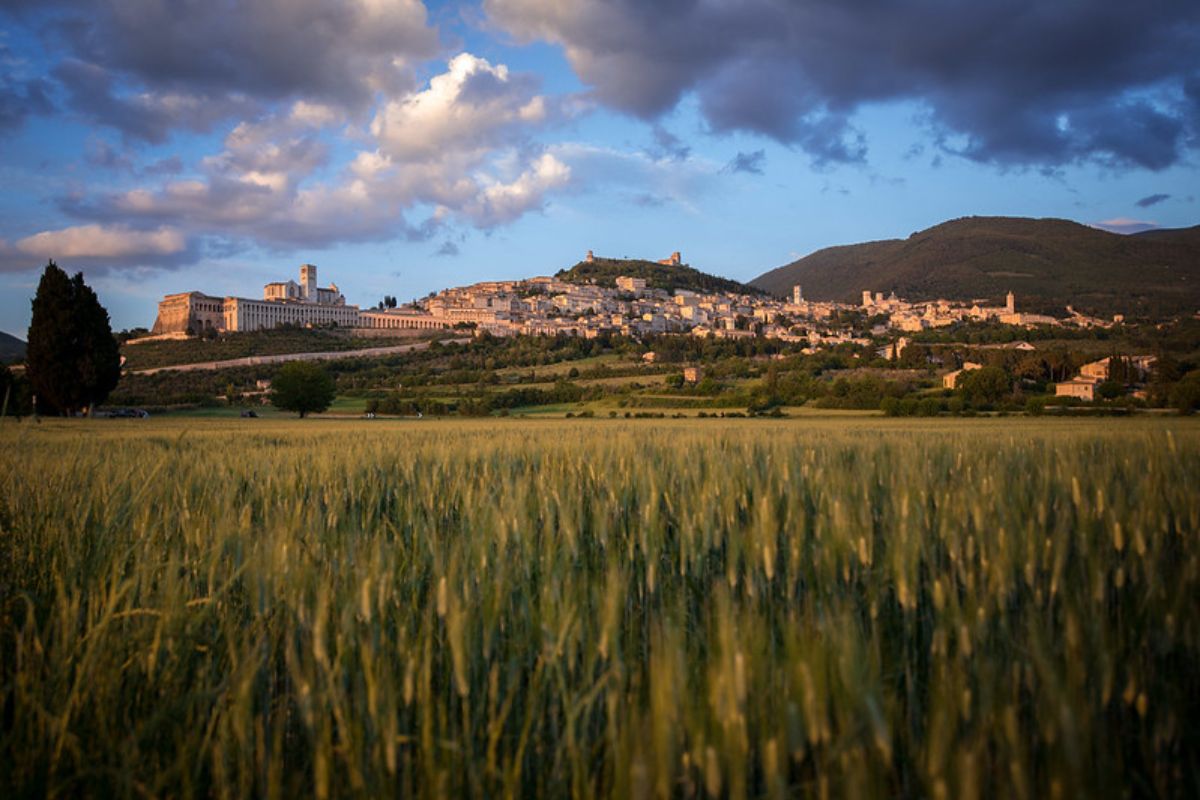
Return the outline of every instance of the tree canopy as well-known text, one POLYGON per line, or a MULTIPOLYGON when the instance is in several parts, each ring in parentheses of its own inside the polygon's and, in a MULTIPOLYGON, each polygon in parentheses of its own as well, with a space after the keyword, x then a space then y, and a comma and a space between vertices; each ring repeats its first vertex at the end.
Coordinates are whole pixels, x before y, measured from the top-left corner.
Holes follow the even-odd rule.
POLYGON ((295 361, 284 365, 273 379, 271 401, 279 409, 296 412, 302 418, 309 413, 320 413, 329 408, 335 396, 335 384, 331 375, 323 368, 314 362, 295 361))
POLYGON ((94 291, 84 283, 82 272, 70 277, 51 260, 44 270, 33 302, 26 357, 28 376, 36 397, 39 412, 70 414, 102 402, 115 387, 120 377, 119 345, 112 333, 109 317, 94 291))
POLYGON ((968 371, 962 375, 959 381, 959 389, 964 398, 975 403, 993 403, 1011 391, 1011 382, 1004 370, 994 366, 988 366, 980 369, 968 371))

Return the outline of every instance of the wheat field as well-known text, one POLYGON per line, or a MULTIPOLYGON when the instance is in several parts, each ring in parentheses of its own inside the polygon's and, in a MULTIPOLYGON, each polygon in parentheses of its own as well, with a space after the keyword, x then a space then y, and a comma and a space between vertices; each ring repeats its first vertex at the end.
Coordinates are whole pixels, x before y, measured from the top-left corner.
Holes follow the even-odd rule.
POLYGON ((1192 420, 815 420, 675 421, 59 421, 0 425, 0 793, 4 796, 226 797, 461 796, 515 797, 1096 797, 1196 795, 1200 781, 1200 426, 1192 420))

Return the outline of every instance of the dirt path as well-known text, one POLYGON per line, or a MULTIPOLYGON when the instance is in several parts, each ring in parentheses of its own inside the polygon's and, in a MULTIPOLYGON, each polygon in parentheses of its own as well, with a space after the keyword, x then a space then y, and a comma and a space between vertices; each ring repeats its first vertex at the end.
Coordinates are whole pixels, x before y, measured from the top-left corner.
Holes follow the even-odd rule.
MULTIPOLYGON (((131 374, 148 375, 164 371, 186 371, 213 370, 233 367, 263 365, 293 361, 312 361, 381 356, 423 350, 429 348, 430 342, 424 341, 411 344, 387 346, 344 351, 280 354, 245 357, 225 360, 204 362, 131 370, 131 374)), ((443 343, 466 343, 471 341, 470 337, 439 340, 443 343)))

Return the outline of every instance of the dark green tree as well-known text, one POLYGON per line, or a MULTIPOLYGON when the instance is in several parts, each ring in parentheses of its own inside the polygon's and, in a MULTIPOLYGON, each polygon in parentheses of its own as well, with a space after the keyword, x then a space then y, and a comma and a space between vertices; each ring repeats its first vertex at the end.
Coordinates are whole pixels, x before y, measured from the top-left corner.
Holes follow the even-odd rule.
POLYGON ((0 364, 0 414, 20 417, 31 413, 31 402, 29 382, 24 375, 16 375, 6 366, 0 364))
POLYGON ((285 364, 279 371, 272 382, 271 402, 279 409, 296 412, 302 419, 309 413, 320 413, 329 408, 335 396, 335 384, 333 378, 324 368, 313 362, 296 361, 285 364))
POLYGON ((71 278, 51 260, 44 271, 32 304, 32 317, 29 329, 26 361, 28 377, 37 400, 38 411, 68 414, 102 403, 120 379, 120 356, 118 343, 112 332, 109 317, 94 291, 85 284, 81 272, 71 278))
POLYGON ((1135 382, 1136 375, 1129 359, 1118 355, 1114 355, 1110 357, 1107 372, 1107 378, 1108 382, 1118 383, 1124 386, 1135 382))
POLYGON ((970 402, 978 404, 989 404, 995 402, 1011 391, 1010 381, 1006 373, 1000 367, 989 366, 964 373, 959 379, 958 387, 963 397, 970 402))
POLYGON ((1191 415, 1200 407, 1200 371, 1194 371, 1189 373, 1171 387, 1170 394, 1170 404, 1182 415, 1191 415))

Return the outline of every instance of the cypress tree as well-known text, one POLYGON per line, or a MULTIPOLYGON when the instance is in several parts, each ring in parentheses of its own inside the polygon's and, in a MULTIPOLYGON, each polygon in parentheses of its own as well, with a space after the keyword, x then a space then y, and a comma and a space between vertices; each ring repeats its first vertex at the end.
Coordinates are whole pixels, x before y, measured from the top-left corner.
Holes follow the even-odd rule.
POLYGON ((115 387, 120 375, 119 346, 112 334, 109 318, 94 291, 84 283, 82 272, 70 278, 51 260, 45 269, 33 302, 26 358, 28 375, 37 399, 39 412, 70 413, 101 403, 115 387))

